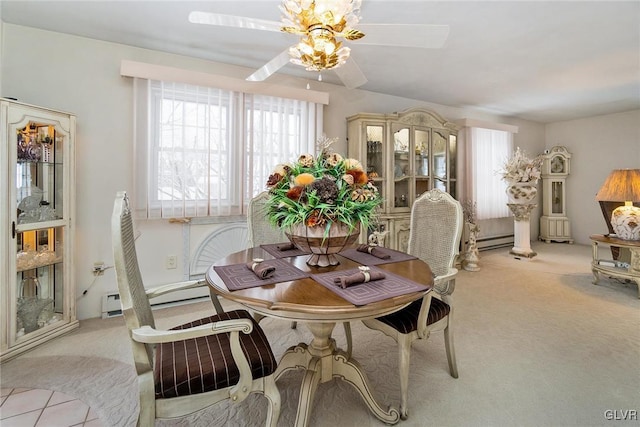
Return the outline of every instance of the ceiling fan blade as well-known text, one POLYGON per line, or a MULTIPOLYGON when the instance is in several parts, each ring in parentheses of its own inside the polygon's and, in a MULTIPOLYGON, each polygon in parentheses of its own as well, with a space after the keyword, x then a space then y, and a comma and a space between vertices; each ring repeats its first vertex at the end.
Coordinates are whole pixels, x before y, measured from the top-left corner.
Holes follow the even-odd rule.
POLYGON ((353 89, 363 85, 368 81, 363 73, 360 68, 352 57, 349 57, 346 63, 339 67, 334 69, 336 73, 345 86, 345 87, 349 89, 353 89))
POLYGON ((230 15, 220 14, 198 11, 193 11, 188 15, 189 22, 199 24, 203 24, 241 28, 274 31, 280 32, 282 25, 280 22, 230 15))
POLYGON ((289 49, 287 48, 263 66, 245 79, 248 81, 263 81, 281 68, 289 62, 290 58, 289 53, 289 49))
POLYGON ((359 24, 357 28, 366 35, 355 43, 359 44, 408 47, 427 48, 441 48, 447 40, 449 33, 449 25, 411 24, 359 24))

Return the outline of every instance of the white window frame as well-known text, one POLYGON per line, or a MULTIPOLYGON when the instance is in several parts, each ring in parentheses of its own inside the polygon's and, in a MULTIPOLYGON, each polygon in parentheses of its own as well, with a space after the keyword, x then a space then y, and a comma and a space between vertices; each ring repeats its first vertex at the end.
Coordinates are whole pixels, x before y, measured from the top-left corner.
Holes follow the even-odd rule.
MULTIPOLYGON (((197 94, 212 89, 179 83, 181 88, 191 89, 193 96, 184 93, 176 95, 170 84, 155 83, 147 79, 134 79, 135 111, 135 206, 137 218, 149 218, 219 217, 245 215, 249 199, 265 189, 264 184, 257 188, 260 183, 265 183, 275 164, 289 162, 300 153, 312 152, 322 127, 322 105, 308 101, 300 101, 264 95, 225 90, 217 91, 221 98, 228 97, 228 106, 231 110, 225 133, 228 163, 226 172, 231 181, 226 188, 226 195, 208 200, 191 200, 185 199, 166 201, 159 198, 159 162, 158 151, 167 149, 159 147, 160 113, 158 108, 163 99, 171 99, 197 101, 197 94), (275 135, 276 141, 268 150, 262 153, 262 159, 251 154, 260 148, 259 142, 260 133, 278 132, 278 123, 269 124, 263 129, 255 129, 248 113, 253 102, 262 107, 270 103, 286 105, 286 110, 269 111, 265 108, 254 109, 256 114, 276 116, 283 121, 285 115, 293 109, 296 122, 295 135, 275 135), (278 145, 277 137, 283 138, 278 144, 287 148, 280 150, 280 157, 272 155, 278 145), (254 160, 263 161, 255 168, 254 160), (292 145, 291 138, 295 140, 292 145)), ((208 195, 211 195, 211 174, 206 179, 208 195)), ((184 144, 177 149, 184 150, 184 144)), ((211 156, 211 148, 206 148, 211 156)))

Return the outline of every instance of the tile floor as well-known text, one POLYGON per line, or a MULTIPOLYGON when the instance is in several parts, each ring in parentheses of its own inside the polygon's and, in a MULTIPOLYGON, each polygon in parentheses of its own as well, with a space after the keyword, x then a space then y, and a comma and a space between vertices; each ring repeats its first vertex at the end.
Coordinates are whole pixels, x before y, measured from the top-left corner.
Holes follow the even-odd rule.
POLYGON ((81 401, 62 393, 48 390, 19 388, 21 389, 4 388, 0 390, 0 426, 5 427, 103 427, 96 413, 87 405, 81 401))

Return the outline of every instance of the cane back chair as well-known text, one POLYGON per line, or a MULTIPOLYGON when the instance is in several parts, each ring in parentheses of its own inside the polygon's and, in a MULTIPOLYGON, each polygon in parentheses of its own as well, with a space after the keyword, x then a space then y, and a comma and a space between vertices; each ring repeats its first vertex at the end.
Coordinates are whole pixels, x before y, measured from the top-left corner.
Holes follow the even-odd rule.
POLYGON ((182 417, 228 398, 234 403, 242 402, 250 393, 262 393, 269 401, 266 426, 276 427, 280 412, 280 394, 276 386, 273 374, 276 367, 276 361, 264 332, 245 310, 236 310, 217 314, 166 330, 157 330, 148 299, 175 291, 204 284, 194 281, 167 285, 145 290, 138 264, 133 231, 133 225, 126 192, 118 192, 115 202, 112 219, 112 232, 114 261, 123 314, 130 335, 139 388, 140 410, 137 425, 146 427, 154 425, 156 419, 161 419, 182 417))
POLYGON ((250 200, 248 207, 247 223, 248 227, 248 246, 253 247, 265 244, 274 244, 289 241, 283 230, 272 226, 267 219, 267 201, 269 198, 269 193, 265 190, 250 200))
POLYGON ((458 270, 453 266, 458 253, 463 223, 462 205, 447 193, 435 189, 426 192, 414 202, 411 212, 408 252, 427 263, 434 274, 434 289, 425 296, 399 311, 383 317, 362 321, 367 327, 378 330, 391 337, 398 343, 401 396, 400 414, 403 419, 408 418, 408 388, 411 345, 415 340, 428 338, 431 332, 443 330, 450 375, 457 379, 458 374, 454 348, 452 324, 453 318, 453 301, 452 296, 455 286, 455 280, 458 270))

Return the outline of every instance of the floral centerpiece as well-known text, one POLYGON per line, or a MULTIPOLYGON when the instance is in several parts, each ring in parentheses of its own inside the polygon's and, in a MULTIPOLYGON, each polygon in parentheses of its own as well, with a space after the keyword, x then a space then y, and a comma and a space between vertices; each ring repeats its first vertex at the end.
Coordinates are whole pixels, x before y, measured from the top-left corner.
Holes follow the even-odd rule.
MULTIPOLYGON (((327 255, 334 251, 336 239, 343 247, 356 240, 361 227, 368 228, 375 217, 376 209, 382 201, 377 188, 371 181, 358 160, 344 157, 331 151, 330 147, 337 139, 322 138, 317 142, 318 155, 302 154, 294 163, 277 165, 267 182, 270 195, 267 205, 267 216, 271 224, 275 227, 283 228, 291 241, 303 251, 319 255, 327 255), (312 237, 321 241, 311 241, 312 237)), ((317 266, 326 263, 333 265, 338 262, 331 256, 310 257, 309 264, 317 266)))
POLYGON ((542 157, 538 156, 532 159, 528 158, 524 152, 523 153, 518 146, 513 157, 506 161, 501 172, 502 177, 507 183, 522 182, 532 182, 536 184, 540 178, 541 174, 542 157))

